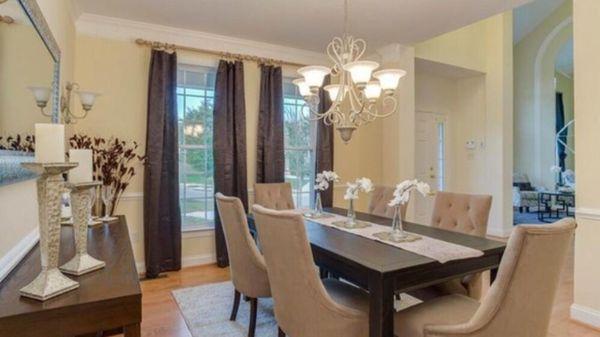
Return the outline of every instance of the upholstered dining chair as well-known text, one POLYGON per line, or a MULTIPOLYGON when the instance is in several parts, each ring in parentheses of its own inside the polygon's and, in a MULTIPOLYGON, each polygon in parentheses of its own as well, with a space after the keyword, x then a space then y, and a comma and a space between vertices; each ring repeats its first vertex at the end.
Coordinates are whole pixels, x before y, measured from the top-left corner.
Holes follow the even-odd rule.
MULTIPOLYGON (((487 232, 488 221, 492 200, 492 196, 488 195, 478 195, 446 192, 440 191, 436 193, 431 222, 431 226, 470 235, 484 237, 487 232)), ((434 285, 433 290, 440 295, 459 294, 467 295, 475 299, 479 299, 483 296, 484 283, 489 283, 489 272, 484 272, 471 275, 458 279, 451 280, 435 286, 434 285)))
POLYGON ((548 226, 530 225, 523 225, 515 227, 508 243, 499 268, 498 277, 481 303, 463 295, 451 295, 434 299, 401 311, 394 316, 395 332, 396 337, 423 337, 427 336, 444 337, 546 337, 552 308, 561 272, 577 225, 573 219, 564 219, 548 226))
MULTIPOLYGON (((393 194, 396 187, 377 185, 372 192, 370 201, 368 209, 368 213, 379 216, 389 218, 393 218, 394 214, 394 207, 388 206, 388 203, 394 198, 393 194)), ((401 210, 401 218, 404 219, 406 214, 406 205, 402 205, 401 210)))
POLYGON ((354 286, 332 279, 320 280, 314 266, 313 257, 308 240, 302 216, 293 212, 271 210, 254 204, 253 211, 261 240, 273 296, 275 316, 279 327, 279 336, 306 337, 338 336, 351 337, 368 336, 368 298, 365 292, 354 286))
POLYGON ((254 204, 257 204, 267 208, 278 210, 285 210, 294 209, 295 206, 292 194, 292 188, 290 183, 256 183, 254 186, 254 204))
POLYGON ((225 196, 220 193, 216 194, 217 205, 224 231, 226 244, 229 256, 231 278, 235 289, 234 296, 234 302, 230 320, 236 320, 241 294, 247 297, 250 302, 251 311, 248 334, 249 337, 253 337, 255 333, 257 314, 257 310, 258 298, 266 298, 271 297, 271 291, 265 262, 263 257, 260 253, 250 233, 245 212, 242 203, 238 198, 225 196))

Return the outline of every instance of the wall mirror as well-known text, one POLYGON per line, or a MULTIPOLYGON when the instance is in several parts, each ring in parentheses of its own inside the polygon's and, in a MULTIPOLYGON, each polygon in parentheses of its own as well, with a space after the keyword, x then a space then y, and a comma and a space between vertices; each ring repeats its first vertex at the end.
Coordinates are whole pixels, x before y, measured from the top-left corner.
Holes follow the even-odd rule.
POLYGON ((20 162, 33 160, 34 150, 32 139, 35 123, 58 123, 60 50, 35 0, 0 0, 0 186, 35 177, 29 172, 21 168, 20 162), (43 108, 36 103, 36 98, 46 98, 47 103, 43 108))

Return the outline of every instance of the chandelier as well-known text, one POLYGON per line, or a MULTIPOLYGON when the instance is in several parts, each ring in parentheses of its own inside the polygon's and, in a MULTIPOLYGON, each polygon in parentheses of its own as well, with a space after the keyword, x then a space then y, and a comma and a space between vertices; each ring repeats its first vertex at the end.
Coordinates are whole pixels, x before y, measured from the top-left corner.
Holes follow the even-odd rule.
POLYGON ((333 67, 315 66, 308 66, 300 68, 297 72, 303 77, 294 80, 309 109, 309 120, 322 120, 327 125, 334 125, 338 131, 342 140, 347 144, 352 137, 354 131, 360 126, 371 122, 378 118, 386 117, 395 112, 397 105, 396 90, 401 78, 406 75, 406 71, 399 69, 387 69, 376 71, 379 65, 376 61, 360 60, 366 49, 366 40, 355 38, 348 34, 348 0, 344 1, 344 33, 342 37, 334 37, 327 47, 327 55, 333 62, 333 67), (332 84, 327 85, 323 88, 327 93, 332 102, 330 108, 324 112, 319 111, 319 91, 323 85, 324 78, 331 73, 332 84))

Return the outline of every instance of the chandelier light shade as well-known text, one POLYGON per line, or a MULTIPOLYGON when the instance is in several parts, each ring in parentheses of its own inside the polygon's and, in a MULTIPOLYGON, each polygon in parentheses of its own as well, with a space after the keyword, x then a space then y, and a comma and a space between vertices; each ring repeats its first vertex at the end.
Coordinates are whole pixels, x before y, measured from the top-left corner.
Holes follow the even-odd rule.
POLYGON ((343 66, 344 70, 348 71, 351 75, 352 80, 355 84, 360 85, 365 85, 371 79, 371 75, 373 71, 379 67, 379 63, 372 61, 357 61, 348 63, 343 66))
POLYGON ((326 67, 322 66, 306 66, 298 69, 298 73, 303 76, 306 84, 312 90, 317 90, 322 86, 325 76, 330 73, 330 69, 326 67))
POLYGON ((292 81, 292 83, 296 85, 298 87, 299 91, 300 94, 304 97, 310 96, 311 92, 310 93, 310 88, 307 84, 303 78, 299 78, 292 81))
POLYGON ((345 144, 350 141, 355 130, 362 125, 372 122, 376 119, 389 116, 396 111, 398 103, 396 96, 396 92, 400 79, 406 75, 406 71, 399 69, 386 69, 378 70, 380 65, 376 62, 368 60, 360 60, 366 49, 366 42, 348 34, 348 0, 344 1, 344 33, 342 37, 334 37, 327 47, 327 53, 334 65, 330 68, 322 66, 308 66, 300 68, 297 72, 303 77, 293 81, 297 86, 308 107, 310 116, 304 116, 312 120, 321 120, 327 125, 334 125, 345 144), (331 73, 332 84, 323 87, 332 101, 331 107, 325 112, 319 112, 319 90, 322 86, 324 78, 331 73))
POLYGON ((406 71, 399 69, 386 69, 388 70, 383 70, 373 73, 373 77, 374 77, 380 82, 381 89, 386 90, 394 90, 398 87, 400 79, 406 75, 406 71))

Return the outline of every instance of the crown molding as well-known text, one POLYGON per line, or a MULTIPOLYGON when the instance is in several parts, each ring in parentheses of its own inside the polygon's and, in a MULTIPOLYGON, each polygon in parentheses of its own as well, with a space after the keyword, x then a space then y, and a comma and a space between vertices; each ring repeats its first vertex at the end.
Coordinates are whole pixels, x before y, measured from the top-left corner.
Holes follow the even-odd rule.
POLYGON ((328 65, 328 57, 324 54, 285 46, 215 34, 129 20, 92 14, 82 13, 76 21, 77 34, 89 36, 134 42, 136 38, 170 43, 184 46, 232 53, 249 54, 267 58, 278 59, 296 63, 328 65))

